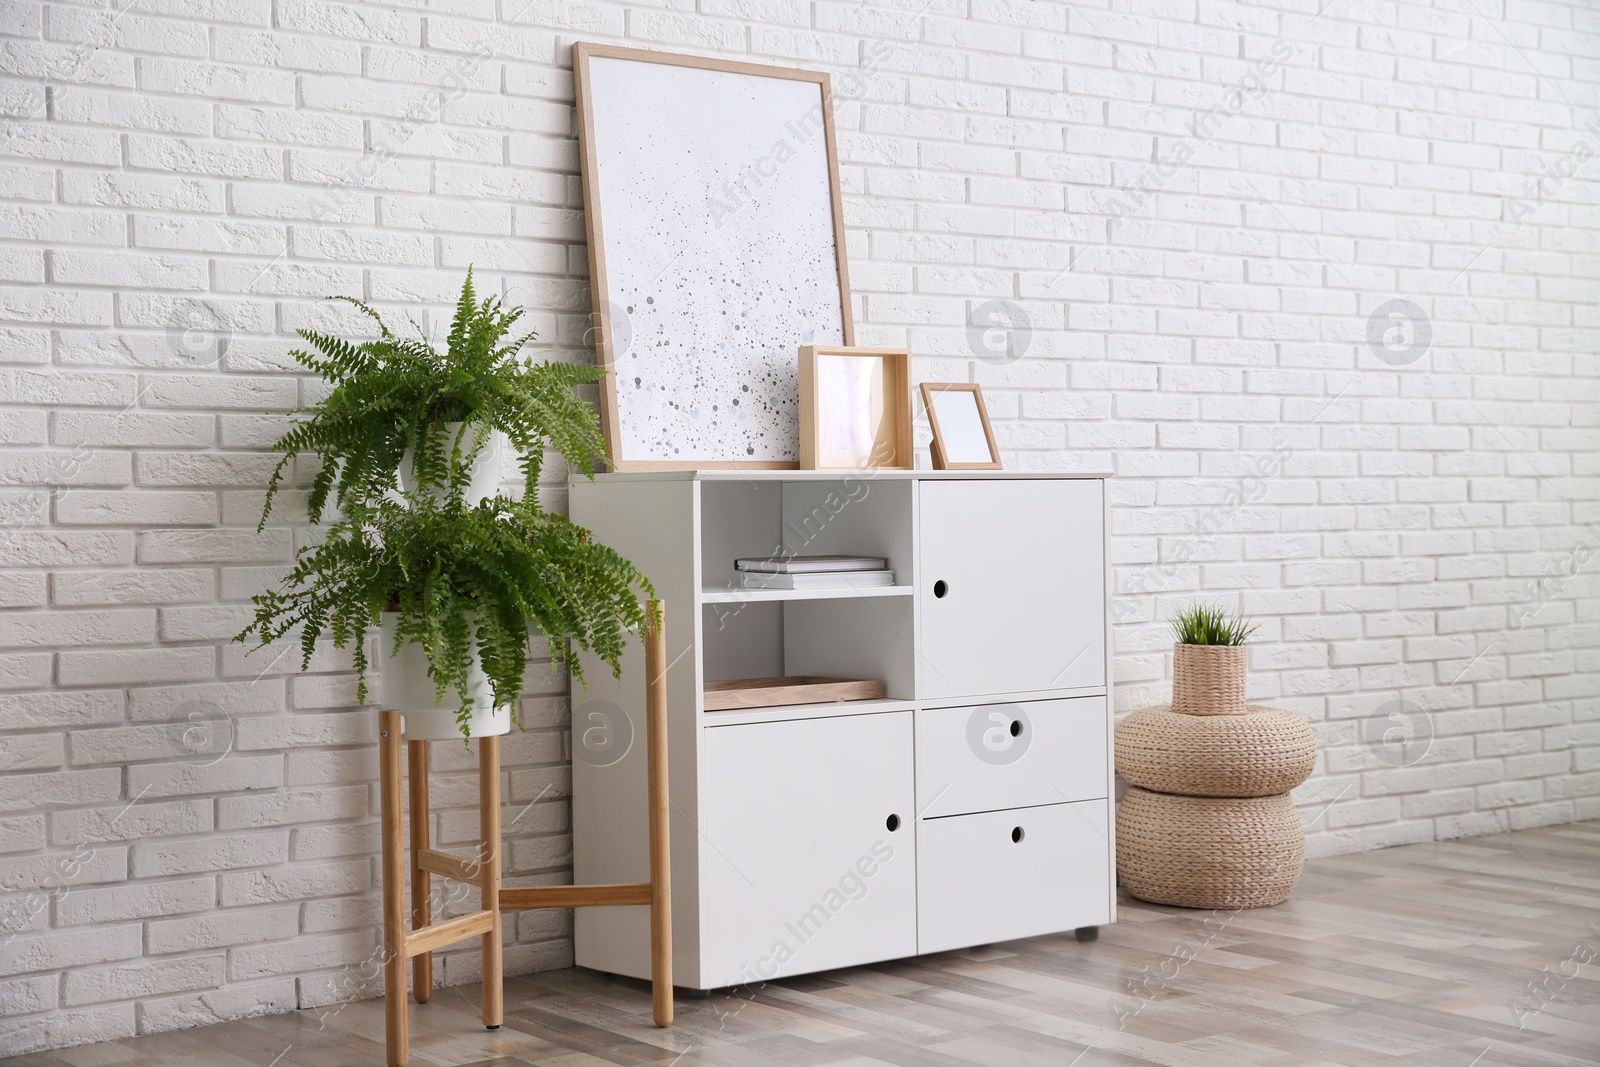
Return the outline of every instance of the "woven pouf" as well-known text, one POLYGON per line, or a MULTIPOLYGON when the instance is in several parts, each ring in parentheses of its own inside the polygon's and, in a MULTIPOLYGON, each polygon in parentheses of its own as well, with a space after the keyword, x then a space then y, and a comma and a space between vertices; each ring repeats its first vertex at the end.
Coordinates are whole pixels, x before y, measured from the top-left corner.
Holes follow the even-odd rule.
POLYGON ((1260 908, 1277 904, 1288 898, 1304 866, 1304 837, 1299 815, 1287 794, 1255 798, 1205 798, 1168 795, 1131 786, 1118 807, 1116 819, 1118 872, 1128 893, 1148 902, 1197 908, 1226 909, 1260 908))
POLYGON ((1316 756, 1316 738, 1306 721, 1290 711, 1250 704, 1246 714, 1198 715, 1176 713, 1166 704, 1137 710, 1117 724, 1115 735, 1115 767, 1130 784, 1159 792, 1195 797, 1259 797, 1290 792, 1311 774, 1316 756))

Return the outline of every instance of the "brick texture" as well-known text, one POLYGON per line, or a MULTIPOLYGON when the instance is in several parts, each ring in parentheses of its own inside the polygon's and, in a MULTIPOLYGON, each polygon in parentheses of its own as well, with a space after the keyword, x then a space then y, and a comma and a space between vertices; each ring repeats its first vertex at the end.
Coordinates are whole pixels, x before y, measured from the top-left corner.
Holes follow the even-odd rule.
MULTIPOLYGON (((1600 14, 1581 0, 1513 0, 1488 8, 1409 1, 819 0, 456 0, 83 3, 9 0, 0 16, 0 1055, 375 995, 375 756, 370 719, 355 713, 346 656, 245 653, 225 639, 303 539, 295 491, 264 535, 253 526, 286 412, 320 395, 287 357, 297 326, 356 332, 357 317, 317 298, 340 292, 437 327, 469 262, 484 287, 528 307, 543 356, 585 358, 589 298, 573 125, 570 44, 588 38, 832 71, 860 343, 911 346, 919 379, 981 382, 1010 468, 1112 467, 1116 704, 1123 711, 1162 699, 1170 673, 1168 611, 1202 596, 1257 615, 1251 695, 1306 714, 1323 744, 1316 775, 1297 793, 1316 854, 1600 817, 1600 204, 1600 14)), ((514 877, 567 877, 566 697, 559 683, 541 683, 524 714, 535 735, 507 753, 507 835, 514 877)), ((513 969, 569 963, 569 921, 515 922, 513 969)), ((443 845, 471 837, 469 759, 438 772, 443 845)), ((441 953, 439 981, 472 980, 475 953, 441 953)))

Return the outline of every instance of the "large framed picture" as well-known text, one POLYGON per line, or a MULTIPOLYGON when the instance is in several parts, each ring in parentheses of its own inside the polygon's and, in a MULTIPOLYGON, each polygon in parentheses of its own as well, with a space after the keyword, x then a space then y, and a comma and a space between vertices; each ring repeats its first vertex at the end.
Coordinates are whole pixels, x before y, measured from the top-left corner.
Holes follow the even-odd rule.
POLYGON ((613 467, 622 470, 746 467, 796 468, 800 461, 797 351, 803 345, 844 346, 854 344, 829 76, 825 73, 580 42, 574 46, 574 67, 598 361, 611 372, 601 382, 601 417, 613 467))

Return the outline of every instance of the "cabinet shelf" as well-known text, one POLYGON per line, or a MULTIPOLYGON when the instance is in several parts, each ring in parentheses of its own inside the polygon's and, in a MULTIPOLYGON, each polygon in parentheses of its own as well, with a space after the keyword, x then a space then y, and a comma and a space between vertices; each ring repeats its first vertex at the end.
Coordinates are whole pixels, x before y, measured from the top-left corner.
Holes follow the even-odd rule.
POLYGON ((912 596, 914 587, 908 585, 861 588, 795 589, 755 589, 706 587, 702 589, 700 599, 703 604, 742 603, 757 603, 789 601, 892 597, 912 596))
POLYGON ((812 704, 774 706, 765 708, 737 709, 703 712, 703 726, 712 727, 804 719, 817 719, 911 710, 917 705, 912 700, 876 699, 812 704))

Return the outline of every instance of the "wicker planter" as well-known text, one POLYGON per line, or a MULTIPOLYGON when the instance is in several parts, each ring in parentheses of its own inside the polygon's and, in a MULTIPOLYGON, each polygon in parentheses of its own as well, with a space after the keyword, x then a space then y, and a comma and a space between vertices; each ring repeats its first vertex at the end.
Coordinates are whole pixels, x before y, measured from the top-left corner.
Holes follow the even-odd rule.
POLYGON ((1132 787, 1118 806, 1116 821, 1118 872, 1128 893, 1151 903, 1198 908, 1231 909, 1259 908, 1279 904, 1289 896, 1302 871, 1305 857, 1304 837, 1299 815, 1287 794, 1255 798, 1204 798, 1169 795, 1132 787))
POLYGON ((1247 651, 1245 646, 1175 644, 1174 649, 1173 699, 1171 710, 1176 713, 1194 715, 1236 715, 1246 713, 1247 651))
POLYGON ((1258 797, 1286 793, 1303 782, 1313 770, 1316 752, 1315 736, 1305 720, 1290 711, 1251 705, 1244 715, 1207 716, 1178 714, 1160 704, 1134 712, 1117 724, 1115 735, 1115 764, 1117 772, 1132 785, 1160 792, 1196 797, 1258 797))

